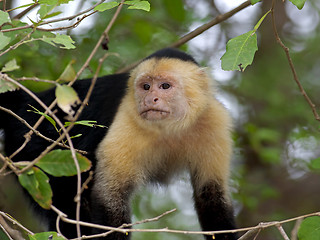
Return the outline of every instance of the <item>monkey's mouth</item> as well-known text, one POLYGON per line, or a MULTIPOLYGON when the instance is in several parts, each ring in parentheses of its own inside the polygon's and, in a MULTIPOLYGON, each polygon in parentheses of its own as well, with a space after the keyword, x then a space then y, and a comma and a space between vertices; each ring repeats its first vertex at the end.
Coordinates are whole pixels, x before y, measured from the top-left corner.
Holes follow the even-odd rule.
POLYGON ((160 120, 164 119, 168 117, 170 113, 171 112, 160 109, 148 109, 141 112, 141 117, 147 120, 153 121, 160 120))

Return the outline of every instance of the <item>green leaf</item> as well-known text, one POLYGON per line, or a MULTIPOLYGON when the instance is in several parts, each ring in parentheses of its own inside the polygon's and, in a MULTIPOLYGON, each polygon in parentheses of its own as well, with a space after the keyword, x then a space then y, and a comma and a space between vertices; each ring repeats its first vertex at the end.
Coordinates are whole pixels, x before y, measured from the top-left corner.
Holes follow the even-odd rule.
POLYGON ((21 8, 25 8, 33 5, 36 3, 31 3, 23 5, 22 5, 15 8, 12 8, 11 11, 16 10, 21 8))
POLYGON ((55 12, 48 14, 43 18, 42 17, 42 21, 44 19, 46 19, 60 15, 62 12, 60 11, 56 11, 58 12, 55 12))
MULTIPOLYGON (((44 171, 56 177, 67 176, 72 176, 77 174, 76 166, 75 165, 73 157, 72 159, 71 151, 69 150, 64 150, 58 149, 52 151, 39 160, 39 161, 36 165, 42 169, 44 171)), ((80 171, 83 172, 89 170, 91 167, 91 162, 85 157, 78 153, 76 153, 76 156, 80 167, 80 171)))
POLYGON ((75 48, 74 43, 70 36, 61 34, 58 33, 54 38, 49 38, 45 36, 43 36, 43 38, 39 39, 50 44, 57 47, 58 45, 60 48, 67 49, 73 49, 75 48))
POLYGON ((320 240, 320 218, 319 216, 315 216, 313 217, 309 217, 303 220, 301 224, 298 232, 298 236, 299 240, 320 240))
POLYGON ((39 0, 39 4, 52 5, 57 5, 59 0, 39 0))
POLYGON ((39 3, 42 4, 52 5, 56 5, 58 6, 62 4, 66 4, 74 0, 39 0, 39 3))
POLYGON ((56 7, 53 5, 41 4, 39 9, 37 13, 39 14, 40 18, 41 19, 45 19, 49 12, 50 12, 56 7))
POLYGON ((64 70, 63 72, 58 79, 58 81, 64 81, 69 82, 73 80, 76 76, 76 72, 73 67, 72 64, 76 63, 75 62, 75 60, 71 60, 64 70))
POLYGON ((307 0, 290 0, 290 2, 292 2, 300 11, 302 9, 306 1, 307 0))
POLYGON ((0 33, 0 50, 1 50, 9 44, 11 40, 11 38, 6 36, 1 32, 0 33))
POLYGON ((244 71, 246 67, 252 63, 255 53, 258 49, 257 44, 257 37, 254 30, 253 30, 246 33, 229 40, 226 47, 226 52, 221 58, 222 69, 227 71, 230 70, 237 70, 244 71))
POLYGON ((318 170, 316 171, 320 170, 320 158, 315 159, 311 160, 309 167, 311 170, 318 170))
POLYGON ((101 12, 111 9, 120 5, 119 4, 118 2, 106 2, 108 3, 104 3, 100 4, 93 9, 100 12, 101 12))
POLYGON ((40 168, 32 167, 32 169, 19 175, 18 178, 20 183, 29 193, 33 198, 41 207, 49 210, 52 202, 52 192, 51 187, 49 183, 49 179, 46 174, 39 169, 40 168))
POLYGON ((33 112, 35 113, 43 116, 53 125, 57 132, 58 132, 58 130, 56 126, 56 123, 54 119, 48 115, 40 111, 34 107, 30 105, 29 106, 34 109, 34 111, 32 110, 28 110, 28 112, 33 112))
POLYGON ((76 134, 78 135, 70 136, 71 139, 81 137, 83 135, 81 134, 76 134))
POLYGON ((251 5, 255 5, 257 3, 261 1, 262 0, 251 0, 251 5))
MULTIPOLYGON (((76 125, 82 125, 90 127, 100 127, 105 128, 107 127, 103 125, 99 125, 95 124, 97 123, 97 121, 89 120, 80 120, 82 121, 77 121, 73 123, 76 125)), ((69 126, 72 123, 70 122, 65 122, 65 127, 69 126)))
POLYGON ((76 91, 71 87, 66 85, 62 85, 58 84, 56 88, 55 93, 57 99, 57 103, 60 108, 66 113, 70 115, 73 115, 75 112, 73 108, 74 107, 81 102, 76 91))
POLYGON ((1 10, 0 11, 0 25, 4 25, 2 24, 7 23, 11 22, 11 20, 8 13, 1 10))
POLYGON ((16 70, 20 68, 20 66, 18 66, 15 59, 12 60, 6 63, 4 67, 2 68, 1 72, 8 72, 16 70))
POLYGON ((162 6, 165 10, 166 14, 167 14, 173 19, 176 21, 181 22, 179 23, 184 24, 187 15, 186 14, 185 5, 185 1, 181 0, 173 0, 175 1, 169 0, 162 0, 161 3, 162 6))
POLYGON ((149 12, 150 10, 150 3, 147 1, 126 1, 125 4, 132 5, 128 7, 128 9, 132 9, 143 10, 149 12))
POLYGON ((18 89, 18 87, 10 82, 3 80, 5 79, 0 79, 0 93, 3 93, 9 91, 13 91, 17 89, 18 89))
POLYGON ((58 236, 58 233, 54 232, 43 232, 41 233, 37 233, 33 235, 28 235, 29 239, 30 240, 49 240, 47 239, 54 240, 65 240, 65 238, 61 236, 58 236))
POLYGON ((265 18, 271 11, 270 9, 266 14, 263 15, 255 26, 254 29, 254 31, 257 31, 261 24, 265 18))

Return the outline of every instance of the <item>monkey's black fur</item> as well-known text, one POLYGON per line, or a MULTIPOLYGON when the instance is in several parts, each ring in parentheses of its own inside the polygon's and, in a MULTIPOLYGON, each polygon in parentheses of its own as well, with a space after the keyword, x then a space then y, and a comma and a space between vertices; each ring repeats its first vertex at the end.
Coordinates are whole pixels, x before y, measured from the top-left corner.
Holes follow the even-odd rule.
MULTIPOLYGON (((116 74, 98 78, 89 102, 78 120, 95 120, 99 124, 109 127, 113 120, 119 105, 126 91, 127 83, 129 76, 128 72, 123 74, 116 74)), ((204 188, 194 192, 195 207, 199 215, 199 219, 203 229, 207 231, 214 230, 231 229, 235 227, 231 207, 225 203, 223 194, 219 185, 215 183, 209 183, 204 188)), ((76 208, 73 200, 76 194, 76 177, 50 177, 50 181, 53 191, 53 205, 67 214, 69 218, 75 219, 76 208)), ((26 110, 31 109, 28 104, 42 111, 44 111, 35 100, 21 90, 9 92, 0 95, 0 106, 10 109, 33 126, 40 116, 26 110)), ((82 137, 73 139, 74 147, 88 152, 87 157, 92 161, 94 170, 96 161, 95 150, 106 134, 109 128, 102 128, 98 127, 94 128, 77 125, 72 129, 70 136, 81 133, 82 137)), ((9 114, 0 110, 0 129, 4 129, 5 135, 5 154, 9 156, 25 141, 24 134, 30 131, 25 125, 9 114)), ((120 221, 109 215, 107 210, 95 200, 94 196, 90 196, 90 185, 89 189, 84 191, 82 198, 81 220, 95 222, 107 225, 121 225, 120 221)), ((41 153, 50 143, 43 139, 33 134, 31 140, 22 151, 11 160, 15 161, 31 161, 41 153)), ((198 65, 196 61, 189 55, 174 49, 163 49, 149 56, 145 60, 152 58, 176 58, 185 61, 194 63, 198 65)), ((43 134, 52 139, 57 139, 58 134, 52 125, 48 121, 44 120, 38 129, 43 134)), ((73 86, 77 92, 81 100, 83 100, 91 83, 91 79, 77 81, 73 86)), ((45 216, 49 224, 49 230, 55 231, 55 226, 56 214, 51 211, 42 209, 36 205, 36 211, 45 216)), ((55 98, 54 89, 36 94, 48 107, 55 98)), ((67 238, 76 237, 76 226, 61 222, 61 230, 67 238)), ((113 233, 105 239, 128 239, 126 235, 118 233, 113 233)), ((59 107, 55 107, 56 115, 64 122, 65 115, 59 107)), ((236 239, 234 235, 215 235, 216 239, 236 239)), ((123 209, 124 216, 120 220, 130 221, 129 211, 123 209)), ((89 230, 82 227, 82 234, 90 234, 89 230)), ((88 173, 82 173, 82 181, 86 180, 88 173)), ((123 196, 123 200, 128 202, 127 196, 123 196)), ((213 238, 209 235, 208 239, 213 238)))

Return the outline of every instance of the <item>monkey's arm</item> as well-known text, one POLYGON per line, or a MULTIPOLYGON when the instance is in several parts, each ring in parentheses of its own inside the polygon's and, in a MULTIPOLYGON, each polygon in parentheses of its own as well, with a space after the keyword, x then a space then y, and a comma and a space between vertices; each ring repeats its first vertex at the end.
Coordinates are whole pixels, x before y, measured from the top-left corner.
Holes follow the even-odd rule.
MULTIPOLYGON (((204 231, 225 230, 234 229, 235 225, 232 207, 228 200, 226 199, 224 191, 220 183, 212 181, 214 182, 209 182, 203 185, 194 191, 195 208, 196 208, 199 218, 200 223, 204 231)), ((236 236, 233 234, 216 234, 214 239, 221 240, 231 240, 236 239, 236 236)), ((206 239, 212 239, 212 236, 206 234, 206 239)))
MULTIPOLYGON (((193 139, 194 143, 193 145, 197 151, 190 155, 194 157, 191 162, 191 178, 194 191, 194 195, 195 207, 198 214, 199 221, 204 231, 225 230, 234 229, 235 227, 232 204, 229 198, 228 184, 229 176, 229 168, 232 149, 232 142, 230 134, 230 120, 226 111, 219 102, 213 101, 213 104, 209 107, 204 119, 200 119, 202 124, 197 125, 200 132, 199 139, 193 139)), ((236 234, 217 234, 214 239, 221 240, 231 240, 236 239, 236 234)), ((212 239, 212 236, 206 235, 207 240, 212 239)))

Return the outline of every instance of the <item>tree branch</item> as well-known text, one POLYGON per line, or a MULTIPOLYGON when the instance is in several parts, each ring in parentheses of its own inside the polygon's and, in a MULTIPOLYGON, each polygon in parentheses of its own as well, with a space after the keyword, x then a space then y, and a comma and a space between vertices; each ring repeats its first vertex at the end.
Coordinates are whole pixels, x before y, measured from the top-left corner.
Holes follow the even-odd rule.
MULTIPOLYGON (((207 23, 204 24, 187 34, 180 38, 177 42, 173 43, 167 47, 177 48, 194 38, 198 36, 210 28, 226 20, 245 8, 251 5, 251 2, 252 1, 248 0, 243 3, 229 12, 219 15, 207 23)), ((117 73, 121 73, 130 71, 133 68, 139 64, 142 60, 139 60, 117 71, 117 73)))
POLYGON ((280 38, 276 27, 275 18, 274 12, 275 0, 272 0, 271 14, 272 16, 272 24, 275 37, 277 42, 283 49, 285 53, 293 75, 293 77, 300 91, 310 107, 316 120, 320 121, 320 117, 317 112, 316 106, 309 97, 305 91, 299 79, 293 63, 292 59, 290 55, 289 48, 285 46, 281 39, 280 38))
MULTIPOLYGON (((72 20, 77 17, 91 11, 92 10, 97 6, 105 1, 106 0, 102 0, 100 1, 89 8, 79 13, 75 14, 71 16, 60 18, 54 19, 47 21, 43 21, 38 25, 41 26, 57 22, 65 21, 69 21, 72 20)), ((34 24, 30 24, 25 26, 8 29, 6 29, 0 30, 0 32, 8 32, 20 30, 31 28, 32 29, 34 28, 34 24)))

